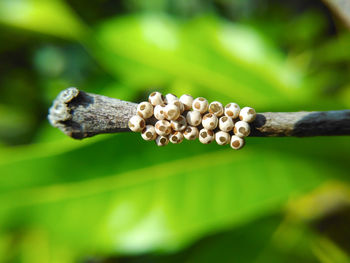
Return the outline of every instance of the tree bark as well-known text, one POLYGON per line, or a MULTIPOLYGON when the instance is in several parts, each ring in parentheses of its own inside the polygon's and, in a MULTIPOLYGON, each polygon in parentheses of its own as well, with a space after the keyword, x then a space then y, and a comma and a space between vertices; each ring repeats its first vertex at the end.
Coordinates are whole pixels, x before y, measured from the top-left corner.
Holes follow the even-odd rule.
MULTIPOLYGON (((81 139, 104 133, 113 133, 129 131, 128 124, 129 118, 136 114, 137 103, 124 101, 117 99, 95 94, 88 93, 80 91, 76 88, 68 88, 58 95, 49 111, 48 119, 53 126, 58 128, 63 131, 66 135, 76 139, 81 139)), ((342 110, 340 111, 308 112, 272 112, 258 113, 256 119, 251 125, 252 130, 250 136, 260 137, 265 136, 295 136, 299 137, 316 136, 350 135, 350 110, 342 110)))

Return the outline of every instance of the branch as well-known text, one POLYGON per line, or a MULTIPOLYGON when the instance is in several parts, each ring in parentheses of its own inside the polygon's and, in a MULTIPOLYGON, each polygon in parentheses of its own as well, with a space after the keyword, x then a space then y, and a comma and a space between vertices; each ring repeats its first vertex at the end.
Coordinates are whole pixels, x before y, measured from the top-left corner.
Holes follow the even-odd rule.
POLYGON ((323 1, 342 21, 349 30, 350 28, 350 2, 347 0, 323 0, 323 1))
MULTIPOLYGON (((136 108, 138 104, 95 94, 87 93, 74 88, 68 88, 59 94, 49 111, 48 119, 53 126, 58 128, 63 131, 66 135, 76 139, 81 139, 104 133, 113 133, 129 131, 128 124, 129 118, 136 114, 136 108)), ((252 131, 250 136, 260 137, 263 136, 296 136, 300 137, 315 136, 350 135, 350 110, 342 110, 340 111, 310 112, 270 112, 257 114, 257 118, 252 124, 252 131)))

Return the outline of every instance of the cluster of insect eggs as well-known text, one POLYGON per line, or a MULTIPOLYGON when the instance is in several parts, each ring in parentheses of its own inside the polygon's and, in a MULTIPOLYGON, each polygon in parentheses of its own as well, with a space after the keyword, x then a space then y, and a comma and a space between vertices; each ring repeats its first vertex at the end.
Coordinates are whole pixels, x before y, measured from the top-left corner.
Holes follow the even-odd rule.
POLYGON ((170 142, 176 144, 180 143, 185 139, 190 140, 194 140, 198 138, 201 143, 208 144, 215 140, 220 145, 230 144, 233 149, 239 149, 243 147, 245 143, 244 138, 250 134, 250 123, 254 121, 256 116, 256 112, 253 108, 249 107, 240 108, 238 104, 234 103, 229 103, 224 107, 220 102, 216 101, 209 104, 205 98, 201 97, 195 99, 191 96, 186 94, 179 98, 171 93, 164 96, 159 92, 154 92, 149 95, 148 101, 139 103, 137 107, 137 114, 129 119, 128 125, 131 130, 135 132, 140 132, 143 139, 149 141, 155 140, 157 146, 165 146, 170 142))

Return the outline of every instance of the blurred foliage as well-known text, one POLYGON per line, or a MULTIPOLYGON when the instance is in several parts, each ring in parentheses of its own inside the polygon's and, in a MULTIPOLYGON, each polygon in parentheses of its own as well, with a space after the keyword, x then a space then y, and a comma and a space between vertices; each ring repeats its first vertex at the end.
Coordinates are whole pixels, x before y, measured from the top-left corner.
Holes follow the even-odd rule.
POLYGON ((70 86, 126 100, 142 101, 152 89, 179 94, 187 93, 226 103, 233 100, 242 105, 252 105, 259 111, 329 110, 350 107, 350 48, 350 34, 320 1, 254 1, 198 0, 182 1, 42 0, 0 0, 0 87, 0 262, 273 262, 349 262, 350 244, 348 227, 350 198, 349 173, 350 140, 346 137, 328 138, 249 138, 247 147, 238 152, 222 147, 191 142, 159 148, 138 138, 137 134, 104 135, 82 141, 74 141, 48 125, 46 118, 47 110, 58 92, 70 86))

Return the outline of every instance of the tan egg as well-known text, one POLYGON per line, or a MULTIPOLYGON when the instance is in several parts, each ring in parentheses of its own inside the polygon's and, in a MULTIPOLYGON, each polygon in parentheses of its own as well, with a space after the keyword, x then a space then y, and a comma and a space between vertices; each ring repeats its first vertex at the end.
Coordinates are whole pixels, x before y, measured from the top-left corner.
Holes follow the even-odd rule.
POLYGON ((201 124, 202 119, 201 115, 199 111, 189 111, 188 113, 187 111, 186 119, 188 124, 192 126, 197 126, 201 124))
POLYGON ((131 117, 128 122, 129 129, 135 132, 141 132, 146 125, 145 120, 138 115, 134 115, 136 116, 131 117))
POLYGON ((160 105, 156 105, 154 108, 154 115, 156 119, 161 120, 166 119, 165 111, 165 107, 160 105))
POLYGON ((253 108, 249 107, 246 107, 242 108, 239 115, 239 118, 242 122, 243 121, 250 123, 254 121, 256 117, 256 112, 253 108))
POLYGON ((187 94, 185 94, 181 96, 179 100, 184 106, 185 110, 191 110, 193 101, 194 100, 193 97, 187 94))
POLYGON ((195 111, 197 111, 203 114, 204 113, 207 111, 208 107, 208 102, 205 98, 201 97, 199 97, 195 99, 194 100, 192 104, 192 109, 195 111))
POLYGON ((164 120, 160 120, 156 122, 155 126, 155 130, 158 135, 165 136, 169 135, 171 132, 171 126, 169 122, 170 121, 164 120))
POLYGON ((187 127, 184 132, 183 134, 186 139, 189 140, 196 140, 194 139, 198 138, 199 132, 197 128, 198 127, 191 126, 187 126, 187 127))
POLYGON ((169 136, 169 140, 171 143, 178 144, 182 142, 184 138, 183 134, 181 133, 183 132, 176 131, 174 132, 169 136))
POLYGON ((186 118, 182 115, 180 115, 176 120, 172 120, 171 123, 170 121, 172 129, 176 131, 182 131, 186 129, 187 125, 187 123, 186 118))
POLYGON ((212 130, 208 130, 204 128, 199 131, 199 141, 204 144, 208 144, 212 142, 214 140, 215 136, 213 131, 212 130))
POLYGON ((165 99, 163 95, 159 92, 152 92, 149 96, 148 100, 149 100, 150 103, 154 106, 159 105, 164 106, 165 104, 164 99, 165 99))
POLYGON ((174 104, 171 103, 171 104, 166 105, 165 108, 165 113, 166 119, 171 120, 176 120, 180 115, 180 111, 179 107, 174 104))
POLYGON ((177 96, 173 94, 169 93, 170 94, 166 94, 165 99, 165 103, 168 104, 169 104, 174 101, 178 101, 179 100, 177 96))
POLYGON ((211 113, 218 117, 222 116, 224 113, 224 109, 223 105, 219 102, 217 101, 213 101, 215 102, 210 103, 208 109, 209 113, 211 113))
POLYGON ((230 103, 225 106, 224 113, 226 116, 231 118, 234 119, 238 117, 240 112, 240 108, 238 104, 234 103, 230 103))
POLYGON ((155 141, 158 146, 166 146, 169 142, 169 140, 167 136, 158 136, 155 141))
POLYGON ((235 135, 234 134, 231 138, 231 140, 230 144, 231 148, 235 149, 236 150, 241 149, 245 144, 245 143, 244 139, 235 135))
POLYGON ((157 136, 157 134, 155 130, 155 127, 151 125, 146 125, 146 127, 142 130, 141 135, 144 140, 149 141, 155 140, 157 136))
POLYGON ((234 123, 232 119, 231 118, 226 116, 222 116, 221 118, 220 116, 219 123, 219 128, 221 131, 228 132, 232 131, 234 127, 234 123))
POLYGON ((142 102, 138 104, 137 109, 137 114, 141 117, 145 119, 152 117, 153 113, 153 105, 151 103, 147 102, 142 102))
POLYGON ((176 101, 172 101, 167 105, 171 105, 172 104, 178 107, 180 111, 180 114, 184 112, 185 107, 184 106, 179 100, 174 100, 176 101))
POLYGON ((235 123, 234 131, 233 129, 235 135, 242 138, 248 136, 250 133, 250 127, 248 123, 243 121, 239 121, 235 123))
POLYGON ((219 131, 215 133, 215 139, 217 143, 217 144, 221 145, 225 145, 229 143, 230 143, 230 134, 227 132, 221 131, 219 131))
POLYGON ((216 128, 218 124, 218 120, 216 116, 215 115, 211 113, 208 113, 204 115, 202 119, 202 125, 205 129, 212 130, 216 128))

